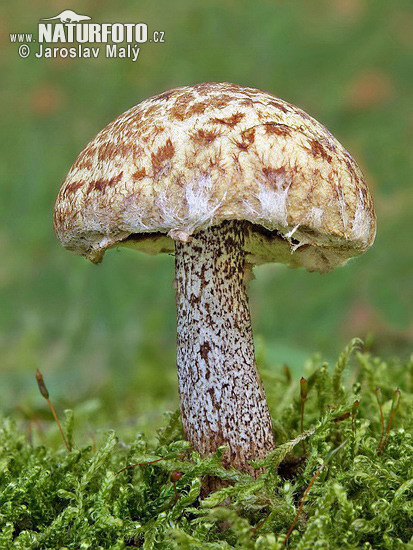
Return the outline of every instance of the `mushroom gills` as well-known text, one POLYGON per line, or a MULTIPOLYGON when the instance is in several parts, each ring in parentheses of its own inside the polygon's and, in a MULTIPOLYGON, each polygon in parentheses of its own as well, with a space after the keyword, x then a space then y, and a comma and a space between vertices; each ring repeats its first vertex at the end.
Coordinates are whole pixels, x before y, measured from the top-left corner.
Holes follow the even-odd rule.
MULTIPOLYGON (((292 250, 291 245, 300 245, 299 241, 293 238, 287 238, 284 233, 278 230, 270 230, 260 225, 244 221, 245 230, 244 249, 250 264, 263 263, 274 260, 273 256, 277 255, 277 250, 283 248, 283 255, 288 256, 292 250), (266 247, 271 246, 273 250, 271 259, 267 258, 268 252, 260 258, 258 252, 261 247, 261 241, 266 243, 266 247)), ((173 253, 175 249, 174 244, 174 240, 169 236, 161 232, 149 232, 147 233, 131 233, 125 238, 116 243, 114 246, 121 246, 141 251, 153 255, 160 253, 173 253)))

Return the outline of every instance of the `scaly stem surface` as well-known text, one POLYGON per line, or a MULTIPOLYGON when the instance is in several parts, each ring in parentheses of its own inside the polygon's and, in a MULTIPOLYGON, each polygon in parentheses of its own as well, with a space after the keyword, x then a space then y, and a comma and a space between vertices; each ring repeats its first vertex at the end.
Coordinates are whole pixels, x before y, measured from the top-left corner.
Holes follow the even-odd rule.
POLYGON ((225 466, 232 466, 244 472, 256 473, 248 461, 264 458, 274 446, 271 422, 263 388, 256 367, 248 299, 244 278, 245 263, 244 242, 246 226, 243 222, 229 221, 195 234, 190 242, 175 244, 177 308, 177 364, 182 418, 185 435, 197 451, 204 456, 214 452, 221 444, 230 448, 224 459, 225 466))

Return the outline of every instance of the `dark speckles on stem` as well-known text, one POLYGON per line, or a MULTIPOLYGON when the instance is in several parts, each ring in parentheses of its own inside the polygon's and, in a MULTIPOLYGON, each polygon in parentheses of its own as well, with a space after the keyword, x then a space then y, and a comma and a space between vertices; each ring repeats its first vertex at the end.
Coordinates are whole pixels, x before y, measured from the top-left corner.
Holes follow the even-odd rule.
MULTIPOLYGON (((209 388, 208 387, 207 392, 209 395, 214 408, 217 410, 221 409, 220 408, 220 406, 219 402, 217 402, 214 388, 209 388)), ((222 430, 219 430, 220 433, 222 438, 222 430)))
POLYGON ((226 222, 195 234, 193 240, 188 243, 175 242, 177 304, 177 364, 184 432, 196 450, 204 456, 216 451, 218 446, 225 445, 230 448, 224 459, 224 463, 254 474, 258 473, 248 464, 251 459, 263 458, 273 446, 271 423, 262 388, 256 371, 249 311, 244 280, 245 255, 244 250, 245 226, 244 222, 226 222))
POLYGON ((205 342, 200 345, 200 355, 206 362, 208 359, 208 354, 210 350, 210 346, 209 342, 205 342))
POLYGON ((232 235, 230 234, 229 234, 225 236, 224 243, 225 248, 230 249, 236 246, 237 245, 236 241, 232 235))
POLYGON ((198 245, 195 245, 195 243, 192 247, 195 253, 199 254, 202 253, 202 247, 198 245))

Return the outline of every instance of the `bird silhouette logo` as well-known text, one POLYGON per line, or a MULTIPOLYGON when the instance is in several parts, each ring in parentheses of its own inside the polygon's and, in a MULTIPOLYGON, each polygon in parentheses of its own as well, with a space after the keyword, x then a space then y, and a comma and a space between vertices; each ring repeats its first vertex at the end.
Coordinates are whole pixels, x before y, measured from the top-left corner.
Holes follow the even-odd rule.
POLYGON ((67 24, 83 22, 91 19, 91 17, 84 15, 80 15, 75 12, 71 10, 64 10, 59 14, 53 17, 41 19, 41 21, 59 20, 62 23, 67 24))

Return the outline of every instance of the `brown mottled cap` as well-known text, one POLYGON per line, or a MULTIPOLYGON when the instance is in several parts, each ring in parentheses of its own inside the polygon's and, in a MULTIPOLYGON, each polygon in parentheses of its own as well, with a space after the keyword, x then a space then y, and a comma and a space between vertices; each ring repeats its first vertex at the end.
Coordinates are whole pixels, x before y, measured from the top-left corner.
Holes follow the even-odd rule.
POLYGON ((265 92, 228 83, 205 83, 171 90, 146 100, 118 117, 98 134, 78 157, 62 185, 55 205, 55 230, 63 246, 96 262, 101 260, 106 249, 118 245, 130 246, 152 253, 173 251, 173 239, 185 241, 194 233, 225 220, 246 220, 248 229, 246 244, 247 261, 254 263, 277 261, 296 267, 302 266, 312 271, 326 271, 365 251, 374 241, 376 223, 373 202, 360 170, 354 160, 326 128, 300 109, 265 92))

